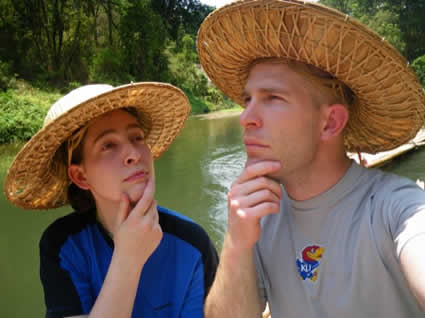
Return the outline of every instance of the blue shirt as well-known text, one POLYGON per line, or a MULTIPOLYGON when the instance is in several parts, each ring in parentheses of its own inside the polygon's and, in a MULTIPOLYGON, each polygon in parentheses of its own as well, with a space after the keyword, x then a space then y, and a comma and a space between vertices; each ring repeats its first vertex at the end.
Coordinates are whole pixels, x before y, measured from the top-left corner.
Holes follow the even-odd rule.
MULTIPOLYGON (((143 267, 133 309, 132 317, 203 317, 203 306, 205 298, 214 278, 218 261, 216 250, 204 230, 191 220, 173 211, 158 206, 159 222, 163 232, 163 237, 159 245, 143 267)), ((78 213, 74 212, 57 220, 47 228, 40 241, 40 273, 44 291, 47 310, 46 317, 60 317, 76 315, 89 314, 99 294, 110 264, 114 246, 112 241, 96 218, 94 213, 78 213)))

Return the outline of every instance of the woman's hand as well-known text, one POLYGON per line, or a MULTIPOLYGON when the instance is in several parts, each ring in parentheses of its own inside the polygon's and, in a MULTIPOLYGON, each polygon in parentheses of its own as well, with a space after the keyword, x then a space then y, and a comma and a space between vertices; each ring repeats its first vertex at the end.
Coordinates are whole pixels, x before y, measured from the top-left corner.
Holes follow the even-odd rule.
POLYGON ((118 214, 116 220, 116 224, 113 236, 116 252, 130 260, 134 261, 135 265, 144 265, 147 260, 160 243, 162 236, 162 231, 160 227, 156 201, 154 199, 154 182, 152 177, 148 181, 146 188, 142 197, 133 208, 131 208, 129 198, 126 194, 122 193, 118 214))

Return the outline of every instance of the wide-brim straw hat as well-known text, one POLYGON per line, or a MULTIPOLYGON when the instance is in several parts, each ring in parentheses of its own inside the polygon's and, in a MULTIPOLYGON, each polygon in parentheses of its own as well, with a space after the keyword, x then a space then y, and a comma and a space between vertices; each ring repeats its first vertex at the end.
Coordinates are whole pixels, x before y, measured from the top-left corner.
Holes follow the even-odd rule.
POLYGON ((234 101, 243 105, 242 94, 251 63, 259 58, 277 57, 307 63, 327 72, 347 85, 357 97, 357 107, 350 108, 350 118, 344 133, 346 150, 373 153, 392 149, 412 139, 424 123, 425 101, 423 90, 414 72, 409 68, 408 63, 391 45, 373 31, 346 15, 322 5, 305 1, 289 0, 247 0, 235 2, 214 11, 202 23, 198 32, 197 47, 201 64, 213 83, 234 101))
POLYGON ((131 107, 137 110, 140 122, 145 133, 146 142, 150 149, 154 159, 158 158, 170 145, 179 133, 190 111, 190 106, 187 96, 178 88, 166 83, 144 82, 121 86, 115 88, 109 85, 87 85, 74 90, 57 101, 50 109, 47 114, 42 128, 28 141, 17 155, 8 172, 4 187, 6 196, 12 204, 27 209, 46 209, 59 207, 68 203, 67 192, 70 181, 62 154, 58 150, 61 146, 74 132, 83 127, 91 120, 105 113, 122 108, 131 107))

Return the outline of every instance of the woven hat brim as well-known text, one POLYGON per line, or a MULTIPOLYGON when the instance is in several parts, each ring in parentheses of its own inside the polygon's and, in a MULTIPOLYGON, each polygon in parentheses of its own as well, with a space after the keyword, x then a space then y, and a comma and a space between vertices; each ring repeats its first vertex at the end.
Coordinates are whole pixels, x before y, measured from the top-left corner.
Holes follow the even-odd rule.
POLYGON ((393 149, 413 138, 424 123, 425 109, 425 99, 422 86, 404 58, 396 50, 377 34, 348 16, 319 4, 294 0, 247 0, 232 3, 213 12, 202 23, 198 32, 197 47, 201 64, 213 83, 236 103, 243 104, 242 93, 248 76, 249 66, 256 59, 270 57, 281 57, 313 65, 326 71, 345 83, 357 96, 360 108, 350 109, 350 118, 345 131, 345 143, 347 151, 358 151, 372 153, 393 149))
POLYGON ((4 188, 6 196, 10 202, 16 206, 28 209, 47 209, 60 207, 68 203, 67 194, 67 189, 70 183, 68 176, 58 176, 53 166, 55 162, 54 157, 56 152, 63 142, 75 131, 84 126, 91 120, 105 113, 124 107, 134 107, 140 115, 140 120, 146 135, 146 141, 150 148, 154 159, 158 158, 169 147, 181 130, 190 111, 190 105, 187 97, 181 90, 169 84, 152 82, 144 82, 121 86, 86 101, 66 112, 44 127, 28 141, 17 155, 8 172, 5 182, 4 188))

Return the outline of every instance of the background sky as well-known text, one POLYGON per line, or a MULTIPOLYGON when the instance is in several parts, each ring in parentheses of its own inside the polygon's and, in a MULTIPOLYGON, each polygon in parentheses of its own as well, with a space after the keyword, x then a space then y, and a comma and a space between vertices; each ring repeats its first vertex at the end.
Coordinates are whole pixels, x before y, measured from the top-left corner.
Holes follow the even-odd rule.
MULTIPOLYGON (((231 2, 233 2, 233 0, 200 0, 200 2, 206 4, 217 7, 217 8, 222 6, 231 2)), ((317 0, 311 0, 309 1, 315 2, 319 1, 317 0)))

